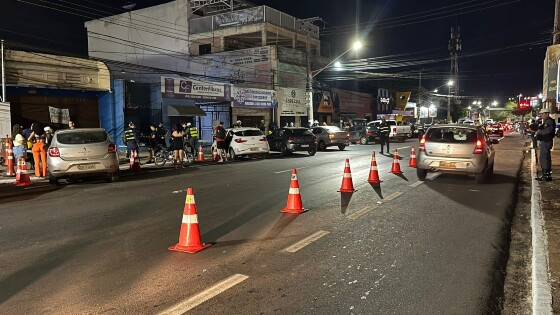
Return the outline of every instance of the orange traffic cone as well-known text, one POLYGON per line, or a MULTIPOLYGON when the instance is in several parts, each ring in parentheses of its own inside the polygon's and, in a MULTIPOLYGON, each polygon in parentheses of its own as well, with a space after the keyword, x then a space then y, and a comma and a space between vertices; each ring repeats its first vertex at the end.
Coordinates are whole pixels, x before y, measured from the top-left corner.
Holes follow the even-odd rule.
POLYGON ((376 162, 375 151, 374 151, 372 155, 370 170, 368 181, 369 183, 379 185, 381 181, 380 182, 377 164, 376 162))
POLYGON ((299 189, 299 184, 297 176, 297 170, 293 168, 292 172, 289 191, 286 207, 281 211, 282 213, 299 214, 307 211, 307 209, 303 209, 301 197, 299 189))
POLYGON ((7 156, 7 171, 5 175, 7 177, 11 177, 15 176, 14 169, 14 164, 13 147, 11 141, 12 140, 8 138, 7 140, 7 144, 8 146, 6 150, 7 156))
POLYGON ((202 146, 199 147, 197 162, 204 162, 205 160, 204 161, 204 156, 202 146))
POLYGON ((18 167, 16 175, 16 181, 15 185, 18 186, 27 186, 31 184, 30 176, 27 172, 27 168, 25 160, 25 158, 19 158, 18 161, 18 167))
POLYGON ((410 156, 409 167, 416 168, 417 166, 417 159, 415 151, 415 147, 413 145, 412 147, 411 154, 410 156))
POLYGON ((339 192, 348 193, 358 191, 354 189, 353 184, 351 172, 350 168, 349 159, 346 159, 345 163, 345 167, 343 177, 341 188, 337 191, 339 192))
POLYGON ((394 152, 394 158, 392 166, 391 173, 396 174, 402 174, 400 166, 399 157, 397 149, 395 149, 394 152))
POLYGON ((206 244, 202 242, 200 234, 195 200, 192 188, 188 188, 187 193, 180 232, 179 239, 177 244, 168 248, 170 250, 194 254, 211 246, 213 244, 206 244))
POLYGON ((142 171, 141 170, 138 153, 137 150, 131 150, 130 153, 130 170, 136 172, 142 171))
POLYGON ((219 158, 218 152, 216 147, 214 147, 213 150, 213 161, 215 162, 219 161, 220 157, 219 158))

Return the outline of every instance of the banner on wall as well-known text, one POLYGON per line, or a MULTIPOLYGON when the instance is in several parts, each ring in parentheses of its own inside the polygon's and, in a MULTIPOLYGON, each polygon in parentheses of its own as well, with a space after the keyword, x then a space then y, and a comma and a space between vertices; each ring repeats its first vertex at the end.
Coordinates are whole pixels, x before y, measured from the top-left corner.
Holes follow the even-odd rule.
POLYGON ((278 104, 281 111, 281 116, 308 116, 308 107, 307 94, 305 89, 285 88, 277 88, 278 100, 278 104))
POLYGON ((321 100, 319 104, 317 112, 320 113, 334 113, 333 99, 332 98, 330 93, 328 92, 323 92, 321 98, 321 100))
POLYGON ((70 118, 69 109, 63 109, 49 106, 49 111, 50 119, 51 123, 60 124, 68 124, 70 120, 70 118))
POLYGON ((239 88, 234 86, 232 89, 232 107, 264 108, 278 108, 278 101, 276 91, 272 90, 261 89, 247 88, 239 88))
POLYGON ((199 101, 217 102, 230 101, 231 99, 231 85, 222 83, 206 82, 188 79, 174 78, 169 78, 161 77, 161 88, 162 96, 165 98, 191 99, 199 101))

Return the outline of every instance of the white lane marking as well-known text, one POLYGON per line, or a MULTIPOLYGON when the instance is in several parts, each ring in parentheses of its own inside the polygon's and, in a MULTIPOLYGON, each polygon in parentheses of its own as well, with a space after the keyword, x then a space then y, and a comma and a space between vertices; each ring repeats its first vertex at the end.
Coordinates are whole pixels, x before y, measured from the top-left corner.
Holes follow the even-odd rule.
POLYGON ((235 274, 207 289, 187 299, 187 300, 177 304, 158 314, 163 315, 168 315, 183 314, 203 303, 227 290, 249 278, 248 276, 240 274, 235 274))
POLYGON ((541 192, 539 183, 535 179, 537 175, 536 160, 536 152, 532 149, 531 160, 532 193, 531 200, 531 217, 532 239, 532 288, 533 314, 552 314, 552 301, 551 286, 548 272, 548 250, 547 237, 545 229, 541 206, 541 192))
POLYGON ((358 219, 360 217, 376 209, 377 207, 377 205, 373 205, 375 206, 369 206, 365 208, 358 211, 351 213, 353 214, 348 215, 348 218, 352 220, 358 219))
POLYGON ((432 180, 433 180, 442 174, 440 173, 434 173, 429 175, 432 175, 427 177, 429 178, 427 179, 432 180))
POLYGON ((284 249, 284 251, 286 251, 290 253, 294 253, 309 245, 314 242, 330 233, 331 232, 321 230, 300 241, 284 249))
POLYGON ((417 187, 424 183, 423 181, 418 181, 414 183, 409 185, 411 187, 417 187))
POLYGON ((390 201, 398 197, 404 193, 402 192, 396 192, 387 196, 382 200, 386 201, 390 201))
MULTIPOLYGON (((273 173, 278 174, 289 172, 290 172, 294 169, 288 169, 290 170, 286 170, 275 172, 273 173)), ((304 167, 294 168, 297 170, 308 168, 310 166, 306 166, 304 167)))
POLYGON ((409 148, 412 146, 407 146, 398 148, 396 149, 399 150, 409 148))

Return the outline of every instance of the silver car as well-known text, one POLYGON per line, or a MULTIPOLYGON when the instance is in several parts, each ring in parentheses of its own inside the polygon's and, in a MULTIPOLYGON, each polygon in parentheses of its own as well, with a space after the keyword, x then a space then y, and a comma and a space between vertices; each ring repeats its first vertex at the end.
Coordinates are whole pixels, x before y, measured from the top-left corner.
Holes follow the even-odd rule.
POLYGON ((335 126, 320 126, 314 127, 312 129, 313 134, 316 136, 318 145, 318 150, 324 151, 328 147, 333 146, 337 146, 340 150, 344 150, 346 146, 348 146, 350 141, 348 133, 335 126))
POLYGON ((50 183, 56 185, 59 179, 73 179, 85 177, 104 177, 109 181, 117 181, 119 176, 119 161, 116 147, 104 129, 98 128, 86 129, 82 129, 62 130, 55 132, 51 144, 48 149, 47 159, 49 178, 50 183))
POLYGON ((428 172, 437 172, 459 174, 465 174, 471 176, 475 176, 477 183, 484 183, 487 179, 493 175, 495 152, 493 145, 499 143, 497 139, 491 140, 481 126, 463 125, 439 125, 430 127, 420 141, 417 157, 417 173, 419 180, 424 181, 428 172))

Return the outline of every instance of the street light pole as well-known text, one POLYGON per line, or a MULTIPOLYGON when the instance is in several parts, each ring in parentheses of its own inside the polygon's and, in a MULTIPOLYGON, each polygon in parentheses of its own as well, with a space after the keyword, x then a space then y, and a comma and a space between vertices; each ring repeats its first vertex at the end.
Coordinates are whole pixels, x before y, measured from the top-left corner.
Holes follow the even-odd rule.
POLYGON ((2 96, 2 102, 6 102, 6 80, 5 76, 4 57, 4 40, 1 40, 0 43, 0 47, 1 53, 0 51, 1 57, 1 70, 2 84, 1 88, 2 96))
POLYGON ((452 119, 451 116, 451 111, 450 113, 451 107, 451 87, 453 86, 454 82, 451 80, 447 83, 448 87, 448 95, 447 112, 447 123, 450 123, 452 119))

